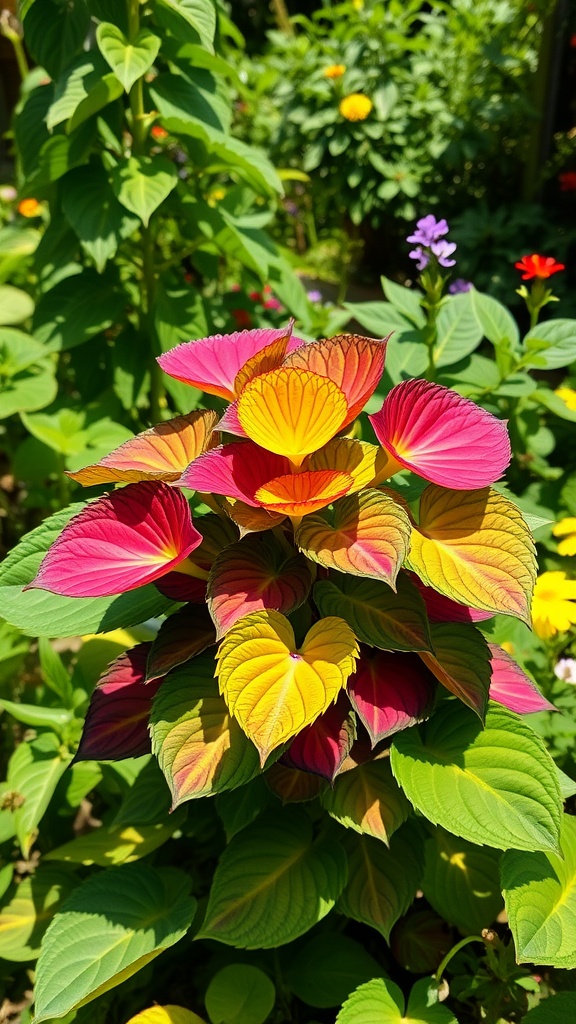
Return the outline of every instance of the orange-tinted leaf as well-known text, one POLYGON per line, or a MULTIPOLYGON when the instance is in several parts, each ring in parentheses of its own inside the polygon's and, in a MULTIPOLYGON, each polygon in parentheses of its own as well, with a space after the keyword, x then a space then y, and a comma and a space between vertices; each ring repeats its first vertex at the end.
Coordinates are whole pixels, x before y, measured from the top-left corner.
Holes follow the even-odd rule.
POLYGON ((419 528, 413 528, 407 566, 415 571, 424 583, 456 601, 476 608, 513 615, 530 624, 530 603, 537 570, 534 544, 529 529, 517 507, 497 491, 487 488, 475 491, 450 491, 435 485, 429 485, 420 498, 419 528))
POLYGON ((341 694, 336 703, 332 706, 311 725, 302 730, 294 739, 282 758, 283 763, 291 767, 316 774, 332 782, 338 774, 345 759, 349 753, 356 735, 355 725, 349 702, 345 695, 341 694))
POLYGON ((238 499, 223 499, 222 506, 225 512, 239 528, 240 537, 252 532, 262 532, 273 528, 284 521, 286 514, 273 512, 263 508, 250 506, 238 499))
POLYGON ((290 335, 288 332, 284 337, 276 339, 263 349, 253 355, 239 370, 234 381, 234 390, 236 395, 240 395, 242 391, 253 378, 266 372, 280 367, 284 359, 290 335))
POLYGON ((348 492, 352 482, 351 476, 344 472, 326 470, 315 472, 301 472, 278 477, 271 480, 257 490, 255 496, 268 510, 296 517, 317 511, 348 492))
POLYGON ((287 614, 303 603, 308 595, 311 584, 311 577, 305 559, 295 554, 291 556, 273 539, 266 535, 249 535, 226 549, 214 562, 209 578, 207 592, 209 610, 216 625, 219 639, 241 616, 263 609, 273 609, 287 614))
POLYGON ((377 340, 349 334, 318 341, 301 347, 288 357, 284 365, 307 369, 328 378, 340 387, 346 398, 348 405, 348 412, 341 428, 347 425, 357 417, 376 388, 383 373, 387 339, 377 340))
POLYGON ((348 682, 348 693, 352 704, 369 734, 373 745, 391 735, 427 718, 432 711, 437 687, 434 678, 417 654, 380 651, 363 647, 356 671, 348 682))
POLYGON ((257 444, 268 451, 287 457, 296 465, 301 464, 305 456, 321 447, 337 433, 345 419, 347 412, 347 404, 343 392, 327 378, 310 372, 289 367, 284 367, 269 372, 255 378, 245 387, 238 401, 238 418, 247 435, 257 444))
POLYGON ((379 758, 348 771, 338 777, 332 790, 327 791, 321 801, 329 814, 346 827, 360 833, 370 835, 388 844, 392 834, 407 819, 409 812, 409 803, 393 777, 390 768, 389 758, 379 758))
POLYGON ((154 703, 150 720, 152 746, 172 793, 174 807, 185 801, 211 795, 243 785, 258 773, 258 756, 256 750, 230 715, 223 699, 219 696, 214 678, 214 658, 204 653, 173 672, 162 687, 154 703))
POLYGON ((125 442, 112 452, 102 458, 99 462, 67 475, 84 486, 92 486, 112 482, 126 483, 150 480, 176 481, 189 464, 203 452, 218 443, 218 435, 213 433, 219 415, 210 410, 201 410, 169 420, 141 433, 125 442))
POLYGON ((344 497, 335 503, 333 508, 318 514, 305 516, 295 535, 296 543, 307 557, 327 567, 360 576, 366 576, 383 580, 394 589, 397 575, 407 552, 411 527, 408 517, 402 508, 390 498, 375 489, 368 489, 360 493, 344 497))
POLYGON ((152 644, 147 663, 146 680, 148 682, 164 676, 174 668, 188 661, 216 642, 216 634, 212 620, 205 605, 188 605, 168 617, 162 624, 158 633, 152 644))
POLYGON ((473 625, 462 623, 432 623, 431 630, 434 653, 420 652, 420 656, 425 664, 439 681, 451 692, 477 713, 483 721, 488 702, 491 675, 490 652, 488 645, 482 634, 473 625))
POLYGON ((354 633, 342 619, 331 617, 320 620, 308 632, 301 647, 297 648, 293 629, 287 618, 276 611, 258 611, 245 616, 236 622, 220 644, 217 657, 217 673, 221 691, 231 712, 260 752, 262 765, 270 752, 310 724, 334 702, 353 670, 358 648, 354 633))
POLYGON ((389 475, 387 469, 389 457, 383 449, 364 441, 343 437, 336 437, 319 450, 311 454, 305 461, 304 468, 310 470, 337 470, 348 473, 353 479, 349 492, 357 491, 374 486, 389 475))
POLYGON ((331 572, 329 580, 318 581, 314 588, 314 599, 323 615, 339 615, 350 625, 359 639, 367 644, 381 649, 407 651, 430 650, 430 638, 427 618, 423 601, 415 587, 405 573, 398 574, 396 594, 385 582, 331 572))

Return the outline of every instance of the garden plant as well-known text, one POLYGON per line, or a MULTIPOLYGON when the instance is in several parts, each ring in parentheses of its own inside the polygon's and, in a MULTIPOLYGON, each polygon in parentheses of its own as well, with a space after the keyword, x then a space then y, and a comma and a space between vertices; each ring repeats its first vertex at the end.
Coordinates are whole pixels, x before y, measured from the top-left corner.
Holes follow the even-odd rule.
MULTIPOLYGON (((17 54, 23 87, 12 125, 17 184, 0 186, 0 411, 5 425, 0 520, 6 556, 0 565, 0 727, 4 779, 0 787, 0 1021, 30 1024, 567 1024, 575 1018, 576 916, 576 571, 576 321, 563 314, 555 283, 572 270, 562 252, 520 250, 502 273, 518 275, 508 306, 461 277, 456 233, 420 196, 429 169, 398 216, 405 237, 394 258, 413 267, 411 281, 382 276, 383 297, 331 304, 307 292, 278 233, 289 202, 282 187, 351 189, 360 204, 373 190, 335 179, 368 166, 355 148, 338 167, 334 139, 372 123, 360 79, 367 22, 401 49, 391 73, 414 81, 412 58, 433 59, 433 43, 468 5, 326 4, 312 18, 296 17, 271 37, 275 48, 316 53, 315 99, 341 87, 339 124, 317 122, 324 153, 301 169, 287 151, 264 153, 252 144, 240 120, 268 87, 237 71, 248 60, 232 6, 210 0, 22 0, 18 13, 0 21, 17 54), (330 22, 334 40, 326 53, 315 26, 330 22)), ((521 32, 503 4, 502 39, 514 39, 513 78, 531 57, 538 4, 521 32)), ((391 184, 389 168, 368 156, 368 164, 391 184)), ((267 79, 279 95, 294 80, 267 79)), ((374 98, 378 124, 389 116, 374 98)))

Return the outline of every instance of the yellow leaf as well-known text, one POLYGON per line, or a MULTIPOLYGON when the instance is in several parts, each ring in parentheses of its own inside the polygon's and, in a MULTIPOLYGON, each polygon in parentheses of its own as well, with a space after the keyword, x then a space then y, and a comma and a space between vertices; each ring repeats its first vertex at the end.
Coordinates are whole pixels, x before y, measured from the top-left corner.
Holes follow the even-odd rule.
POLYGON ((390 457, 384 449, 375 445, 355 439, 343 437, 337 437, 328 442, 323 448, 309 456, 304 467, 309 470, 331 469, 348 473, 354 482, 347 493, 353 493, 368 487, 373 487, 390 475, 389 469, 390 457))
POLYGON ((436 485, 429 485, 420 498, 419 526, 412 529, 410 550, 406 565, 417 573, 425 584, 456 601, 474 608, 516 616, 530 625, 530 603, 537 571, 533 539, 519 509, 500 493, 490 488, 470 491, 451 491, 436 485))
POLYGON ((169 1005, 165 1006, 155 1006, 141 1012, 129 1020, 126 1024, 205 1024, 204 1020, 193 1012, 184 1008, 174 1005, 169 1005))
POLYGON ((309 630, 301 647, 297 648, 292 626, 286 617, 276 611, 262 610, 242 617, 229 631, 219 647, 217 658, 217 673, 220 689, 232 714, 259 751, 262 765, 270 752, 291 738, 321 715, 336 698, 353 671, 358 653, 358 645, 354 632, 342 618, 331 616, 322 619, 309 630))

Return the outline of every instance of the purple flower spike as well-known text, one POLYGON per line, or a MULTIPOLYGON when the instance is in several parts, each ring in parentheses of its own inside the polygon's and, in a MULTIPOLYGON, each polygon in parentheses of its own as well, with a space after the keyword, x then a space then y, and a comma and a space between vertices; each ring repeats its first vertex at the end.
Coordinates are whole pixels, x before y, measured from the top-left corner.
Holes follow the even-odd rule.
POLYGON ((433 242, 430 246, 431 251, 436 257, 440 266, 447 268, 455 266, 457 260, 452 260, 448 258, 456 251, 456 243, 451 243, 445 240, 441 240, 437 242, 433 242))
POLYGON ((473 287, 471 282, 461 278, 457 278, 449 285, 448 290, 450 294, 459 294, 467 292, 473 287))
POLYGON ((417 221, 417 229, 412 236, 408 236, 407 241, 414 244, 429 247, 449 232, 449 226, 444 218, 437 222, 435 216, 431 214, 417 221))
POLYGON ((429 255, 419 246, 408 254, 410 258, 417 262, 417 268, 420 272, 425 269, 429 262, 429 255))

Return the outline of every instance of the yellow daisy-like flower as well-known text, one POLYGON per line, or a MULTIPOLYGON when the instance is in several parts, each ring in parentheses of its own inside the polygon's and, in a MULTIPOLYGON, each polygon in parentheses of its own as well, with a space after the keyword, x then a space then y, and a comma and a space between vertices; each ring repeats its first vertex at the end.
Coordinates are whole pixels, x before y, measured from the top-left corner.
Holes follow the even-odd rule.
POLYGON ((576 411, 576 390, 566 387, 561 387, 555 390, 555 394, 564 401, 569 410, 576 411))
POLYGON ((33 218, 39 216, 41 211, 41 204, 36 198, 30 198, 21 200, 17 207, 18 212, 23 216, 27 218, 33 218))
POLYGON ((370 98, 363 94, 359 93, 353 93, 343 98, 339 105, 339 110, 341 115, 348 120, 353 122, 365 120, 369 115, 373 108, 373 104, 370 98))
POLYGON ((334 64, 327 67, 323 70, 323 74, 325 78, 332 79, 337 79, 343 76, 346 70, 346 65, 342 64, 334 64))
POLYGON ((543 640, 549 639, 559 632, 567 632, 576 622, 576 600, 576 580, 568 580, 565 572, 557 571, 548 571, 537 577, 532 604, 532 611, 534 631, 543 640))
POLYGON ((563 556, 571 556, 576 555, 576 517, 567 517, 553 526, 552 532, 555 537, 563 537, 558 546, 558 553, 563 556))

